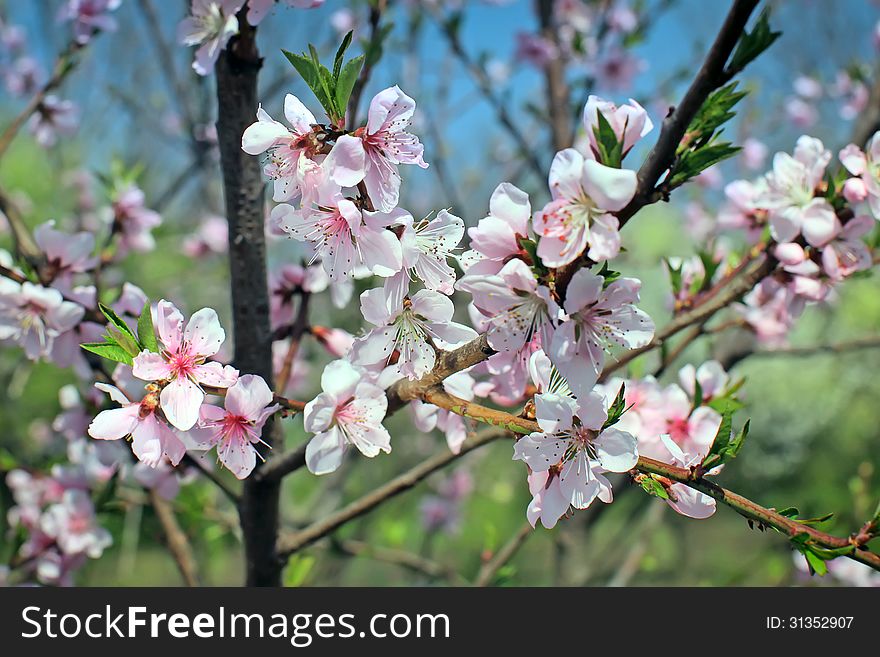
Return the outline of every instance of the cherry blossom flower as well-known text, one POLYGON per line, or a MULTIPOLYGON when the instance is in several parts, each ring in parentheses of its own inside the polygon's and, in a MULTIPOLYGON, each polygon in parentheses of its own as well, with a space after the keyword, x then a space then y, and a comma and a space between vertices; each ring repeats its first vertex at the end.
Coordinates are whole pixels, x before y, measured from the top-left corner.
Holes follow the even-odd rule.
POLYGON ((752 170, 760 170, 764 165, 768 152, 767 146, 759 140, 753 137, 750 137, 744 140, 742 147, 742 160, 745 167, 752 170))
POLYGON ((211 254, 219 254, 226 253, 228 246, 228 223, 223 217, 215 216, 209 216, 202 220, 197 229, 195 234, 185 238, 182 245, 182 252, 189 257, 194 258, 202 257, 211 254))
POLYGON ((139 461, 155 469, 166 457, 171 464, 176 466, 184 456, 186 448, 183 442, 157 414, 160 399, 155 390, 151 390, 139 401, 133 401, 117 387, 102 383, 96 383, 95 387, 107 394, 122 407, 103 411, 97 415, 88 427, 88 435, 97 440, 117 440, 132 436, 132 450, 139 461))
POLYGON ((54 220, 40 225, 34 229, 34 239, 45 255, 48 267, 52 274, 50 278, 54 279, 58 277, 67 280, 75 273, 79 273, 91 270, 97 263, 97 259, 92 255, 95 245, 95 240, 93 235, 87 232, 82 232, 71 234, 56 230, 54 220))
POLYGON ((802 135, 798 140, 793 157, 784 152, 774 155, 773 169, 766 177, 767 189, 757 202, 770 211, 770 224, 772 237, 779 242, 791 242, 798 234, 802 234, 809 244, 819 246, 825 244, 839 232, 840 224, 833 209, 825 198, 814 197, 832 155, 818 139, 802 135))
POLYGON ((583 120, 590 146, 593 152, 595 159, 599 160, 599 150, 595 132, 598 128, 598 115, 600 111, 610 125, 618 139, 622 144, 622 152, 624 156, 636 143, 653 129, 653 125, 645 109, 635 101, 630 99, 628 104, 618 106, 612 102, 605 100, 594 95, 590 95, 584 109, 583 120))
POLYGON ((416 136, 406 131, 414 115, 416 103, 395 85, 380 92, 371 100, 366 127, 358 131, 366 158, 363 178, 367 192, 376 210, 388 213, 398 205, 401 180, 397 166, 403 164, 414 164, 424 169, 429 166, 423 159, 424 147, 416 136))
POLYGON ((33 95, 42 84, 45 78, 45 73, 37 61, 31 57, 21 57, 16 59, 4 74, 5 84, 10 94, 19 97, 33 95))
POLYGON ((566 149, 556 154, 550 169, 549 182, 553 200, 535 215, 533 223, 536 232, 542 236, 538 246, 538 255, 547 267, 559 267, 574 261, 589 246, 587 254, 594 262, 616 257, 620 247, 617 218, 609 213, 623 209, 632 199, 636 190, 637 181, 635 171, 611 168, 591 159, 586 159, 574 149, 566 149))
POLYGON ((565 310, 570 320, 561 323, 555 333, 548 352, 552 361, 568 381, 576 395, 586 394, 593 386, 602 370, 605 350, 612 344, 631 349, 642 347, 650 342, 654 334, 654 324, 650 317, 634 305, 639 299, 640 281, 632 278, 621 278, 611 282, 606 288, 604 278, 585 269, 576 271, 570 282, 566 293, 565 310))
POLYGON ((516 60, 521 60, 537 68, 544 68, 548 63, 557 58, 559 54, 558 50, 553 43, 539 35, 525 32, 520 32, 516 35, 517 45, 515 56, 516 60))
POLYGON ((362 179, 365 165, 363 147, 359 139, 347 135, 338 138, 326 159, 321 153, 325 144, 318 140, 313 128, 317 123, 315 117, 295 95, 286 94, 284 104, 284 115, 291 129, 274 120, 261 106, 257 112, 257 121, 246 129, 242 136, 242 150, 251 155, 258 155, 268 151, 269 156, 264 168, 264 174, 274 182, 273 201, 287 201, 302 196, 305 204, 309 204, 317 195, 319 189, 330 181, 342 187, 354 186, 362 179))
MULTIPOLYGON (((716 509, 715 499, 682 483, 674 482, 667 487, 668 499, 663 500, 678 513, 685 516, 697 519, 704 519, 713 515, 716 509)), ((706 456, 712 444, 711 439, 708 445, 702 445, 698 452, 693 453, 685 452, 666 433, 660 437, 672 458, 667 459, 671 464, 686 468, 697 466, 706 456)))
POLYGON ((366 267, 375 275, 386 277, 392 276, 403 267, 401 244, 395 235, 386 228, 395 220, 394 216, 381 213, 362 212, 352 201, 337 194, 330 199, 320 202, 317 207, 297 209, 288 204, 280 204, 273 209, 272 218, 286 232, 296 239, 311 243, 329 278, 333 282, 352 277, 359 264, 366 267))
POLYGON ((344 360, 336 360, 327 365, 321 377, 322 392, 306 405, 304 412, 304 429, 315 434, 307 446, 305 457, 308 469, 314 474, 325 474, 335 471, 341 465, 344 454, 349 445, 353 445, 364 455, 371 458, 382 452, 391 453, 390 434, 381 424, 387 410, 387 398, 383 389, 365 379, 363 370, 344 360))
POLYGON ((66 301, 58 290, 26 282, 20 284, 8 279, 4 278, 0 281, 0 339, 12 339, 20 345, 29 359, 34 360, 50 355, 54 340, 61 334, 74 328, 83 318, 85 310, 78 304, 66 301))
POLYGON ((346 355, 349 351, 354 341, 354 337, 349 333, 343 329, 318 326, 311 326, 311 333, 329 353, 336 358, 340 358, 346 355))
POLYGON ((178 471, 162 460, 155 469, 139 461, 132 469, 131 476, 137 484, 147 489, 154 491, 162 498, 166 500, 172 500, 176 498, 180 490, 181 483, 178 471))
MULTIPOLYGON (((276 0, 248 0, 248 7, 247 20, 250 25, 256 26, 262 21, 274 5, 276 0)), ((321 6, 325 0, 281 0, 289 7, 304 9, 316 8, 321 6)))
POLYGON ((273 394, 263 378, 255 375, 243 375, 227 390, 225 398, 225 410, 209 404, 203 405, 200 410, 198 426, 189 433, 200 446, 216 447, 219 461, 239 479, 244 479, 254 470, 258 453, 254 444, 265 444, 261 437, 262 429, 267 419, 281 407, 273 402, 273 394))
POLYGON ((114 31, 118 23, 107 13, 117 9, 121 4, 121 0, 66 0, 64 5, 60 9, 58 17, 60 21, 71 21, 77 42, 81 44, 87 44, 93 35, 100 31, 114 31))
POLYGON ((696 389, 696 382, 699 382, 702 393, 702 399, 696 401, 703 403, 722 395, 730 383, 730 377, 718 360, 710 360, 703 363, 696 369, 692 364, 687 364, 679 370, 679 382, 681 386, 690 396, 694 396, 696 389))
POLYGON ((245 0, 192 0, 191 15, 181 21, 178 27, 178 41, 187 46, 198 46, 192 66, 196 73, 203 76, 210 74, 220 54, 232 36, 238 34, 239 26, 236 14, 244 4, 245 0))
POLYGON ((36 110, 31 116, 28 122, 28 127, 38 144, 46 149, 55 145, 58 135, 67 136, 72 135, 76 130, 79 118, 79 111, 72 101, 60 99, 56 96, 51 94, 45 97, 36 110))
POLYGON ((400 305, 409 288, 410 277, 414 276, 421 280, 427 289, 450 295, 454 292, 455 272, 447 261, 461 240, 464 234, 464 223, 462 219, 442 209, 435 218, 415 223, 411 214, 404 212, 397 215, 394 220, 394 225, 402 229, 399 235, 402 257, 402 266, 399 272, 386 279, 385 286, 389 307, 394 308, 400 305))
POLYGON ((518 351, 536 335, 540 336, 541 344, 549 344, 560 316, 560 310, 547 287, 539 284, 533 272, 522 260, 515 259, 508 262, 496 275, 466 275, 457 284, 457 288, 472 294, 475 307, 485 316, 490 327, 488 337, 489 344, 497 351, 518 351))
POLYGON ((93 559, 101 556, 105 548, 112 544, 112 537, 106 529, 97 524, 94 506, 88 494, 80 490, 66 490, 60 502, 50 506, 42 515, 40 524, 42 532, 56 543, 63 553, 69 555, 84 554, 93 559))
POLYGON ((511 256, 523 254, 523 249, 519 242, 519 238, 529 238, 528 226, 532 213, 528 195, 511 183, 501 182, 492 193, 489 203, 489 214, 479 221, 478 225, 468 229, 471 251, 463 254, 461 260, 467 274, 497 274, 511 256))
POLYGON ((376 327, 353 343, 351 355, 352 362, 363 366, 387 364, 395 351, 399 352, 398 366, 402 375, 410 379, 418 379, 432 370, 436 361, 435 345, 439 348, 448 347, 452 348, 477 337, 473 329, 452 321, 454 307, 451 300, 439 293, 426 289, 418 291, 411 299, 407 297, 400 306, 392 310, 388 309, 383 290, 376 287, 361 294, 361 311, 364 318, 376 327))
POLYGON ((759 240, 767 219, 767 210, 761 206, 761 199, 766 192, 767 187, 765 179, 761 178, 757 181, 737 180, 726 185, 724 190, 727 200, 721 207, 718 213, 718 227, 726 229, 744 231, 749 242, 754 243, 759 240))
POLYGON ((822 266, 824 271, 832 280, 840 281, 858 271, 867 270, 873 266, 871 251, 865 243, 862 238, 874 228, 876 224, 872 217, 865 215, 860 215, 847 222, 838 236, 822 248, 822 266))
POLYGON ((871 137, 864 152, 854 144, 849 144, 839 152, 839 158, 844 167, 854 176, 858 177, 862 182, 869 206, 874 218, 880 220, 880 131, 871 137))
POLYGON ((215 361, 206 362, 207 358, 216 354, 225 339, 225 332, 220 325, 216 312, 208 307, 194 313, 184 329, 183 316, 173 304, 164 300, 159 300, 156 311, 156 326, 162 347, 162 353, 144 351, 134 358, 132 371, 135 377, 147 381, 168 382, 162 388, 159 399, 162 411, 171 424, 182 431, 186 431, 193 427, 199 418, 199 410, 206 395, 199 384, 222 388, 227 388, 234 384, 238 376, 238 370, 215 361))
POLYGON ((293 298, 301 292, 312 294, 326 290, 330 282, 328 277, 322 266, 316 264, 305 267, 291 264, 286 264, 269 274, 270 286, 270 312, 273 329, 295 321, 293 298))
POLYGON ((140 252, 152 251, 155 247, 155 239, 150 232, 162 223, 161 216, 155 211, 145 207, 145 194, 135 183, 128 183, 114 190, 112 198, 112 230, 118 234, 120 252, 124 253, 130 250, 140 252))
MULTIPOLYGON (((612 499, 611 484, 603 474, 607 472, 625 472, 633 468, 638 461, 637 440, 630 434, 613 427, 602 429, 608 417, 603 396, 592 392, 578 399, 554 393, 542 393, 535 396, 536 419, 541 430, 519 439, 514 447, 514 460, 523 460, 533 472, 549 472, 549 478, 544 483, 545 490, 554 479, 558 480, 558 492, 565 504, 551 505, 555 513, 546 515, 551 527, 555 524, 555 520, 566 512, 569 505, 579 509, 587 508, 597 497, 608 504, 612 499)), ((544 516, 546 511, 541 514, 543 524, 547 527, 544 516)), ((534 523, 533 514, 529 513, 530 518, 534 523)), ((545 506, 548 500, 542 499, 545 506)))

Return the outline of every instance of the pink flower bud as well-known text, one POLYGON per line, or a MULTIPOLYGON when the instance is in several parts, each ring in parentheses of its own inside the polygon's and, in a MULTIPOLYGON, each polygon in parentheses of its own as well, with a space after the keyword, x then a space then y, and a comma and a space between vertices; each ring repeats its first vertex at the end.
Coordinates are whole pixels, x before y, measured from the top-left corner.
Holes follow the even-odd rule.
POLYGON ((849 178, 845 183, 843 187, 843 197, 850 203, 858 203, 862 202, 867 198, 868 192, 864 181, 860 178, 849 178))

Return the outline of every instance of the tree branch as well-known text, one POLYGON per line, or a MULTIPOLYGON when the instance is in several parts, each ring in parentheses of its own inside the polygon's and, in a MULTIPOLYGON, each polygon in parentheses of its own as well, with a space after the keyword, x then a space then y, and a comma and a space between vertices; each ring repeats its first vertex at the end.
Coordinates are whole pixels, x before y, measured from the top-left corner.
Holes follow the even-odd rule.
POLYGON ((186 585, 190 587, 200 586, 197 567, 188 538, 181 528, 170 504, 150 488, 149 493, 150 502, 165 534, 166 544, 186 585))
POLYGON ((278 543, 277 553, 281 560, 285 560, 292 554, 331 533, 344 524, 367 513, 391 498, 410 489, 434 472, 457 460, 466 454, 482 446, 510 434, 506 431, 494 427, 476 434, 464 442, 458 454, 446 451, 427 460, 325 518, 317 521, 299 531, 281 536, 278 543))
POLYGON ((480 587, 485 587, 492 584, 499 570, 513 558, 526 541, 535 531, 529 522, 525 522, 508 541, 505 545, 494 554, 492 558, 481 567, 473 585, 480 587))

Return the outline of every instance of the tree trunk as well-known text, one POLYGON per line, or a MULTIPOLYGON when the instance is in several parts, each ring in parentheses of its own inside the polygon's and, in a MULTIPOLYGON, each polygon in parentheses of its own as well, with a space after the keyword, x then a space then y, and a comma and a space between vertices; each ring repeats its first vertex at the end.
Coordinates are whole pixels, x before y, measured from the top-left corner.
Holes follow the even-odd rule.
MULTIPOLYGON (((259 159, 242 152, 241 137, 246 127, 254 121, 258 105, 257 92, 258 73, 262 63, 255 42, 255 29, 248 25, 242 12, 239 16, 241 31, 221 54, 216 67, 218 106, 217 127, 229 233, 229 253, 234 340, 234 365, 244 373, 260 375, 271 385, 272 373, 270 310, 266 271, 266 250, 264 220, 264 186, 259 159)), ((250 476, 244 483, 239 509, 246 559, 246 582, 248 586, 280 586, 282 563, 275 554, 278 528, 280 482, 264 482, 250 476)), ((262 439, 271 446, 276 443, 279 427, 270 419, 265 426, 262 439)))

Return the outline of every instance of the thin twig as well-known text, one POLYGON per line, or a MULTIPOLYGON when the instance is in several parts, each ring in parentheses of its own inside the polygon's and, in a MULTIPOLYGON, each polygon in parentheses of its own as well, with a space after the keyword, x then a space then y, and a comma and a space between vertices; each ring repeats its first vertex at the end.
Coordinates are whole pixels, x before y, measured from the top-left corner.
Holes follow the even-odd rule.
POLYGON ((480 587, 484 587, 492 584, 499 570, 513 558, 526 541, 535 531, 529 522, 525 522, 514 534, 493 556, 490 560, 483 564, 475 580, 474 585, 480 587))
POLYGON ((180 526, 171 505, 153 489, 149 489, 150 502, 165 534, 166 544, 187 587, 200 587, 197 565, 188 538, 180 526))
POLYGON ((444 580, 456 585, 463 585, 467 583, 455 569, 417 554, 398 549, 376 546, 363 541, 351 540, 332 540, 332 547, 345 554, 356 557, 364 557, 380 562, 396 565, 434 580, 444 580))
POLYGON ((282 560, 334 531, 346 523, 367 513, 388 500, 410 489, 434 472, 457 460, 476 449, 503 437, 508 436, 509 432, 495 428, 490 428, 476 434, 464 442, 458 455, 448 450, 423 462, 332 514, 311 524, 302 530, 281 536, 278 543, 277 552, 282 560))

